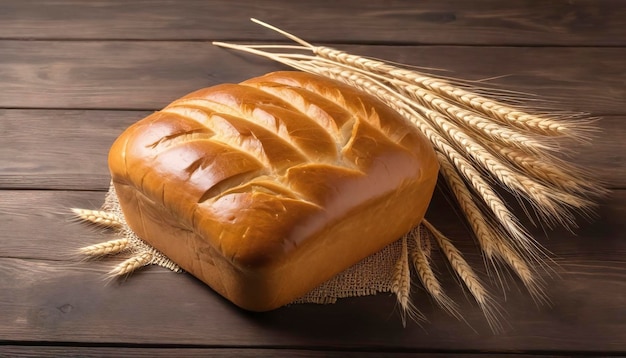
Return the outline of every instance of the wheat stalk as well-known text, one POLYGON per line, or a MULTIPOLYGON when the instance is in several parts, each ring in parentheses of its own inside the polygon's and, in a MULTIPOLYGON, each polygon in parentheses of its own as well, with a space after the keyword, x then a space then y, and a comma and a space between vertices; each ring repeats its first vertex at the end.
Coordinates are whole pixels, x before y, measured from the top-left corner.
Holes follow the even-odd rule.
MULTIPOLYGON (((541 246, 533 240, 495 190, 494 185, 501 185, 522 203, 529 202, 543 224, 559 223, 568 228, 575 227, 573 210, 585 211, 594 205, 589 198, 604 193, 600 185, 586 172, 558 158, 555 153, 562 150, 565 138, 585 142, 593 129, 593 120, 571 114, 552 112, 548 114, 511 105, 510 97, 501 101, 482 95, 476 88, 411 69, 402 68, 379 60, 354 55, 327 47, 315 46, 289 33, 257 20, 253 21, 280 33, 296 42, 298 46, 278 45, 242 45, 214 43, 218 45, 260 55, 300 70, 317 74, 343 82, 377 97, 412 123, 429 139, 438 154, 442 174, 467 220, 486 259, 495 267, 495 261, 508 265, 524 284, 535 299, 544 300, 540 279, 532 264, 542 265, 547 256, 541 246)), ((494 303, 476 275, 450 240, 425 221, 424 226, 429 230, 451 265, 481 307, 493 329, 501 329, 497 320, 499 315, 494 303)), ((417 243, 410 255, 423 286, 445 310, 453 311, 454 305, 445 296, 431 268, 427 250, 422 250, 418 231, 412 234, 417 243)))
MULTIPOLYGON (((517 148, 514 148, 491 142, 487 142, 486 145, 506 159, 520 170, 532 177, 548 186, 555 187, 565 192, 581 194, 585 196, 601 191, 602 189, 598 187, 590 174, 548 153, 544 153, 540 156, 532 155, 517 148)), ((590 202, 584 205, 592 205, 590 202)))
MULTIPOLYGON (((510 188, 516 193, 521 194, 532 203, 537 211, 545 221, 557 222, 565 226, 575 226, 569 208, 580 209, 585 209, 590 206, 591 202, 571 193, 553 190, 508 166, 465 133, 457 128, 448 118, 441 119, 440 115, 416 104, 401 93, 376 80, 380 75, 373 76, 366 75, 353 69, 347 71, 344 64, 328 65, 317 60, 312 60, 310 56, 286 54, 274 54, 260 51, 252 46, 245 46, 220 43, 215 43, 221 46, 233 48, 264 56, 304 71, 325 75, 334 79, 338 79, 366 90, 374 90, 370 93, 383 97, 394 97, 394 108, 398 110, 398 101, 405 107, 410 107, 420 113, 420 117, 428 118, 436 125, 444 125, 438 130, 452 140, 455 145, 459 146, 485 169, 493 174, 500 183, 510 188), (363 84, 368 82, 378 84, 375 86, 363 84)), ((544 124, 552 121, 547 119, 545 123, 537 127, 556 128, 556 124, 544 124)))
POLYGON ((450 297, 446 295, 439 281, 436 277, 429 262, 430 250, 430 240, 422 235, 420 226, 408 233, 408 237, 414 240, 415 246, 410 255, 411 259, 416 270, 420 281, 425 289, 440 307, 456 318, 462 321, 462 317, 458 309, 458 307, 450 297))
POLYGON ((454 167, 443 154, 438 153, 439 160, 444 177, 470 225, 479 244, 487 259, 493 264, 494 259, 499 258, 511 267, 516 274, 522 281, 533 297, 540 301, 545 301, 545 295, 542 288, 530 266, 528 260, 522 257, 535 258, 540 257, 541 253, 533 247, 526 247, 522 256, 512 249, 509 245, 504 242, 510 239, 493 227, 496 225, 491 218, 485 216, 474 201, 473 196, 454 167))
POLYGON ((100 210, 92 210, 76 208, 70 208, 79 219, 87 221, 97 225, 108 227, 117 228, 121 227, 121 222, 119 218, 114 214, 106 211, 100 210))
POLYGON ((439 96, 434 93, 414 85, 409 84, 403 87, 403 93, 410 98, 427 107, 433 110, 441 113, 461 127, 484 140, 495 141, 505 146, 518 148, 535 153, 542 153, 548 149, 555 150, 554 145, 521 132, 510 128, 499 123, 495 122, 486 116, 463 108, 439 96))
POLYGON ((183 270, 175 263, 159 251, 139 238, 128 226, 125 222, 113 184, 111 183, 104 203, 101 210, 92 210, 75 208, 71 209, 79 218, 96 224, 112 227, 121 238, 80 248, 78 251, 80 254, 92 257, 99 257, 118 254, 124 252, 134 256, 134 257, 119 265, 108 275, 111 277, 116 276, 120 271, 122 275, 131 272, 132 264, 136 265, 140 257, 146 258, 151 257, 148 263, 160 266, 175 272, 182 272, 183 270))
POLYGON ((411 281, 409 264, 408 263, 408 255, 407 238, 403 237, 401 240, 401 252, 395 264, 391 284, 391 290, 396 296, 398 302, 401 308, 403 326, 406 326, 406 319, 407 315, 414 318, 418 317, 423 318, 423 317, 412 304, 410 300, 411 281))
POLYGON ((79 252, 82 254, 93 257, 98 257, 112 254, 116 254, 121 252, 125 250, 129 247, 129 240, 125 238, 120 238, 122 239, 117 239, 84 247, 79 249, 79 252))
POLYGON ((153 258, 153 254, 149 252, 143 252, 135 255, 125 260, 116 266, 109 272, 109 276, 113 277, 117 277, 125 275, 131 273, 139 268, 150 264, 153 258))
MULTIPOLYGON (((530 200, 540 212, 546 216, 560 221, 565 225, 571 223, 571 218, 564 205, 568 205, 577 208, 582 208, 588 206, 589 202, 565 192, 552 190, 528 177, 524 173, 516 171, 508 166, 486 149, 474 139, 462 131, 447 119, 435 112, 418 105, 412 105, 419 112, 415 112, 410 117, 424 118, 428 119, 432 126, 428 128, 422 123, 416 123, 423 133, 427 134, 436 147, 440 143, 441 139, 434 139, 432 133, 443 134, 449 141, 471 157, 478 164, 494 176, 501 183, 530 200)), ((404 98, 396 95, 384 85, 361 74, 338 68, 310 68, 303 66, 302 68, 317 72, 332 78, 342 80, 376 95, 397 110, 404 112, 401 108, 406 108, 410 106, 403 102, 404 98)))
POLYGON ((518 108, 514 108, 502 103, 465 90, 453 85, 446 81, 426 74, 393 66, 380 61, 365 58, 326 47, 316 47, 309 44, 309 47, 302 47, 310 50, 321 57, 368 71, 385 74, 406 83, 411 83, 433 92, 441 96, 462 104, 497 121, 532 133, 549 136, 585 137, 580 132, 586 132, 589 128, 586 121, 566 122, 528 113, 518 108))
POLYGON ((443 252, 454 272, 462 281, 480 307, 491 328, 494 332, 498 332, 502 331, 502 327, 499 321, 501 315, 492 297, 482 284, 478 276, 471 267, 465 260, 459 250, 453 245, 451 241, 426 220, 422 223, 435 239, 442 252, 443 252))
POLYGON ((524 172, 511 167, 471 137, 441 115, 428 109, 421 109, 427 119, 456 146, 469 156, 486 171, 507 187, 520 194, 535 205, 536 209, 548 218, 560 221, 565 225, 571 224, 571 216, 568 212, 566 205, 577 208, 582 208, 590 205, 585 200, 557 188, 549 188, 544 184, 535 180, 524 172))
MULTIPOLYGON (((413 84, 456 102, 501 123, 515 127, 532 133, 549 136, 566 136, 581 139, 586 138, 586 134, 594 128, 589 125, 593 122, 585 119, 576 120, 574 115, 569 116, 571 120, 565 121, 529 113, 519 108, 515 108, 501 102, 479 95, 475 92, 470 92, 445 80, 418 71, 402 68, 377 60, 350 54, 346 52, 323 46, 315 46, 298 37, 269 24, 256 19, 250 19, 254 22, 281 34, 302 46, 268 45, 251 45, 247 48, 269 48, 311 51, 316 57, 306 56, 290 53, 282 54, 283 58, 315 59, 327 59, 338 66, 345 65, 351 68, 362 70, 369 74, 381 74, 387 78, 391 77, 390 82, 399 82, 401 88, 413 84)), ((228 47, 232 44, 214 42, 218 45, 228 47)))

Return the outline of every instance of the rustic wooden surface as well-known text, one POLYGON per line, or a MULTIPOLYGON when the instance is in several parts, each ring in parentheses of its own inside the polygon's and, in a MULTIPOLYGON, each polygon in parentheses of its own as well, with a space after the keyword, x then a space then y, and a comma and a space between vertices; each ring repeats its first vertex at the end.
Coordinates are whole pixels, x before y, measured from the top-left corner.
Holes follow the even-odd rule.
MULTIPOLYGON (((626 355, 626 20, 626 2, 618 0, 404 1, 224 1, 4 0, 0 6, 0 356, 294 356, 403 357, 411 355, 472 357, 481 353, 522 356, 605 355, 626 355), (98 208, 108 184, 106 161, 108 147, 125 127, 187 92, 213 84, 238 81, 283 67, 268 61, 213 47, 210 40, 251 41, 285 41, 280 37, 249 22, 248 17, 257 17, 315 41, 362 54, 428 67, 447 69, 454 76, 477 80, 501 76, 496 83, 510 89, 551 96, 557 109, 585 111, 601 118, 598 125, 603 129, 591 146, 579 146, 572 159, 595 170, 613 191, 599 202, 596 218, 581 221, 576 234, 561 230, 547 231, 531 227, 532 234, 555 253, 559 277, 548 278, 552 307, 538 307, 514 282, 501 303, 506 310, 506 333, 492 335, 477 308, 467 301, 452 278, 444 282, 461 304, 468 325, 441 313, 419 288, 414 289, 416 304, 430 321, 402 328, 393 297, 386 295, 347 299, 330 306, 296 305, 261 314, 246 313, 234 307, 190 276, 151 267, 121 282, 102 279, 111 262, 82 262, 74 253, 75 248, 107 239, 112 233, 72 222, 67 207, 98 208)), ((455 239, 464 240, 466 229, 439 192, 427 214, 435 224, 455 239)))

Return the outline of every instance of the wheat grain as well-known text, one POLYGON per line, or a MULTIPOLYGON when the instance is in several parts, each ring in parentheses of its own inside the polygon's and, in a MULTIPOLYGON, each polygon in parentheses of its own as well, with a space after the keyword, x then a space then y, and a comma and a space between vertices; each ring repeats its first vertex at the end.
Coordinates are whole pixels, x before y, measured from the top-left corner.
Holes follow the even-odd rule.
POLYGON ((121 227, 121 223, 119 219, 115 214, 100 210, 92 210, 76 208, 71 208, 75 215, 82 220, 90 222, 97 225, 115 228, 121 227))
POLYGON ((116 254, 125 250, 129 248, 129 240, 125 238, 120 238, 122 239, 117 239, 84 247, 79 249, 80 253, 88 256, 97 257, 113 254, 116 254))

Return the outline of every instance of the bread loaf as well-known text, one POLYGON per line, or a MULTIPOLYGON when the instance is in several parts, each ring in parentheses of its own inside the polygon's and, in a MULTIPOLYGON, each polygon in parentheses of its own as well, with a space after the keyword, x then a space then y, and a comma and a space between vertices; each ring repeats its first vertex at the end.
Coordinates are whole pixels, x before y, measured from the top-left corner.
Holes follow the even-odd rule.
POLYGON ((271 310, 291 302, 340 272, 396 240, 422 220, 437 180, 438 164, 430 143, 405 119, 371 96, 334 81, 301 72, 277 72, 236 84, 223 84, 191 93, 129 127, 114 143, 109 153, 109 167, 122 210, 130 227, 143 239, 238 306, 253 311, 271 310))

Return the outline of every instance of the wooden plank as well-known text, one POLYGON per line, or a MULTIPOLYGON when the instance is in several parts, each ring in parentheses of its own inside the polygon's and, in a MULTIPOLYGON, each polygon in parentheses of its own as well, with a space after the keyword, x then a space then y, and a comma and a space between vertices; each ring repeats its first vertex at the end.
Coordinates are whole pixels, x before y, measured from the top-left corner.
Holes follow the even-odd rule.
MULTIPOLYGON (((255 357, 290 357, 297 358, 311 357, 382 358, 439 357, 462 358, 482 358, 485 354, 440 352, 379 352, 347 351, 311 350, 253 348, 166 348, 82 347, 20 346, 9 345, 0 347, 0 355, 17 358, 26 357, 61 357, 70 358, 125 357, 224 357, 229 358, 236 357, 240 358, 255 357)), ((551 355, 535 354, 503 353, 505 354, 490 353, 490 357, 503 358, 554 357, 551 355)))
MULTIPOLYGON (((240 311, 190 276, 153 270, 137 274, 125 282, 105 284, 102 278, 103 267, 93 271, 84 266, 49 261, 0 259, 0 285, 3 290, 0 323, 0 332, 4 340, 69 342, 125 345, 129 344, 200 345, 230 347, 334 347, 338 349, 395 350, 400 349, 423 350, 472 350, 506 352, 516 351, 625 352, 625 321, 619 314, 626 302, 623 296, 625 275, 624 262, 614 258, 599 260, 582 260, 558 281, 550 284, 554 307, 537 310, 524 294, 509 294, 506 305, 509 332, 494 336, 490 334, 477 309, 461 301, 461 310, 468 321, 480 334, 435 309, 425 296, 416 294, 420 310, 431 320, 422 327, 412 322, 403 329, 397 314, 394 298, 387 295, 347 299, 330 306, 296 305, 263 314, 253 314, 240 311)), ((460 293, 448 290, 456 294, 455 298, 463 299, 460 293)))
MULTIPOLYGON (((0 110, 0 131, 3 135, 3 148, 0 154, 0 188, 106 190, 110 179, 107 162, 108 150, 115 139, 124 129, 150 112, 137 111, 63 110, 0 110)), ((584 167, 593 168, 599 178, 614 188, 626 188, 626 152, 623 148, 622 138, 626 138, 626 116, 606 116, 598 124, 602 132, 591 146, 571 145, 578 152, 569 158, 584 167)))
MULTIPOLYGON (((0 108, 125 109, 154 110, 191 91, 214 84, 239 81, 275 70, 285 68, 267 60, 215 47, 205 42, 116 42, 0 41, 0 82, 4 87, 0 102, 0 108)), ((452 70, 442 74, 475 80, 506 76, 494 82, 507 88, 559 100, 554 108, 590 112, 600 115, 624 114, 623 98, 626 98, 624 61, 626 48, 562 48, 411 46, 340 46, 346 50, 368 56, 375 56, 409 64, 452 70)))
MULTIPOLYGON (((388 295, 340 300, 335 306, 295 305, 260 314, 240 311, 214 293, 207 287, 187 274, 177 274, 155 267, 144 270, 125 280, 108 282, 102 279, 113 262, 81 262, 67 255, 68 250, 86 241, 100 241, 91 228, 80 225, 67 225, 62 214, 49 209, 70 206, 83 206, 98 200, 101 194, 92 192, 2 191, 0 218, 1 246, 0 265, 0 337, 6 341, 73 342, 83 344, 201 345, 205 346, 309 349, 313 347, 346 350, 484 351, 503 352, 626 352, 626 319, 618 314, 626 304, 626 242, 622 239, 626 227, 626 191, 619 190, 601 204, 598 221, 584 224, 577 236, 563 232, 554 232, 547 240, 538 228, 532 230, 547 248, 559 255, 560 278, 549 279, 548 293, 554 306, 537 309, 523 290, 512 289, 503 303, 507 313, 507 332, 492 336, 478 309, 465 300, 454 279, 447 277, 444 266, 439 267, 449 294, 460 302, 461 310, 473 329, 438 310, 422 291, 414 291, 417 306, 430 321, 419 325, 411 322, 405 329, 400 323, 394 298, 388 295)), ((440 195, 434 201, 428 216, 438 227, 463 245, 464 227, 455 217, 440 195)), ((480 266, 481 258, 469 255, 470 262, 480 266)))
POLYGON ((3 135, 3 148, 0 154, 0 187, 6 187, 26 189, 31 188, 73 189, 88 190, 104 190, 108 187, 110 179, 107 162, 108 149, 116 138, 128 126, 149 114, 151 112, 123 111, 42 110, 0 110, 0 131, 3 135))
POLYGON ((111 231, 77 222, 69 209, 73 207, 96 209, 102 205, 105 196, 105 192, 71 191, 36 191, 18 190, 14 191, 2 190, 0 194, 0 233, 0 248, 0 257, 29 258, 40 258, 48 260, 74 261, 82 258, 76 252, 79 247, 115 238, 111 231))
POLYGON ((152 110, 161 108, 173 100, 191 91, 214 84, 241 80, 282 68, 266 60, 245 57, 216 48, 209 44, 198 42, 44 42, 1 41, 0 46, 0 82, 5 86, 3 95, 0 99, 0 107, 45 108, 81 108, 134 109, 152 110))
POLYGON ((626 117, 622 116, 607 116, 600 119, 598 123, 599 132, 593 137, 591 142, 587 145, 576 146, 576 143, 570 146, 575 150, 565 158, 584 168, 588 169, 609 187, 614 188, 626 188, 626 145, 623 141, 626 136, 626 117))
POLYGON ((626 9, 620 0, 553 0, 548 2, 519 0, 501 1, 496 0, 472 2, 462 0, 370 2, 350 0, 339 3, 332 1, 297 1, 287 5, 281 0, 262 1, 156 1, 138 0, 130 1, 108 0, 95 3, 76 0, 60 0, 48 1, 44 4, 31 0, 13 0, 0 3, 0 38, 11 39, 146 39, 154 40, 193 39, 209 40, 220 39, 276 39, 280 37, 249 22, 249 17, 256 17, 306 37, 311 41, 386 43, 458 44, 489 45, 497 44, 540 45, 623 46, 626 42, 626 9))

